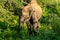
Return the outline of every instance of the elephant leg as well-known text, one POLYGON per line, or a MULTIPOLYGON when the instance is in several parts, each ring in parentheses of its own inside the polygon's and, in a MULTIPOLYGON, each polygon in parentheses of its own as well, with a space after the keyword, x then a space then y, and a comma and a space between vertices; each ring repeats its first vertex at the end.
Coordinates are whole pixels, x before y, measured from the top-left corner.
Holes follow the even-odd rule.
POLYGON ((24 21, 27 25, 27 28, 31 27, 30 26, 29 17, 28 17, 24 19, 24 21))
POLYGON ((38 21, 34 21, 33 19, 33 31, 32 31, 34 35, 38 34, 38 30, 39 32, 38 27, 38 21))
POLYGON ((33 26, 33 30, 34 32, 38 32, 38 21, 37 16, 35 11, 32 16, 33 21, 33 25, 31 26, 33 26))
POLYGON ((24 22, 24 17, 23 15, 20 19, 20 27, 24 22))
POLYGON ((29 35, 30 34, 32 34, 31 31, 31 25, 29 21, 27 21, 26 25, 27 23, 27 26, 29 35))
POLYGON ((29 17, 25 19, 26 25, 27 23, 28 33, 31 34, 31 27, 29 19, 29 17))
POLYGON ((35 21, 33 23, 33 30, 37 32, 38 28, 38 23, 39 22, 35 21))
POLYGON ((24 16, 21 16, 19 19, 19 23, 18 32, 20 32, 22 25, 24 22, 24 16))

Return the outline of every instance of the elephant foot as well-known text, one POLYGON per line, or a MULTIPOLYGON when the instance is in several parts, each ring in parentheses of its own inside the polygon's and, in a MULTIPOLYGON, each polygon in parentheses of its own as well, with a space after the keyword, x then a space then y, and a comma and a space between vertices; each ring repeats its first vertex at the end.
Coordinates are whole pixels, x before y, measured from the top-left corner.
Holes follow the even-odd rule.
POLYGON ((36 30, 32 30, 28 31, 29 33, 29 35, 35 36, 39 35, 39 32, 36 30))
POLYGON ((39 33, 39 32, 38 28, 34 28, 33 30, 33 34, 36 35, 40 34, 39 33))

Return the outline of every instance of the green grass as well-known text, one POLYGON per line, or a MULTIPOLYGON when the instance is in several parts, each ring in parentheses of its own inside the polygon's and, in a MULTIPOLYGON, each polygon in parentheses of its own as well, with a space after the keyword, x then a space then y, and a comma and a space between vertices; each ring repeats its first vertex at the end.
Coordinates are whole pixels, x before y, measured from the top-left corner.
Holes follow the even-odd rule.
POLYGON ((23 25, 21 32, 22 33, 18 33, 18 22, 19 18, 18 20, 19 16, 18 14, 20 13, 20 9, 22 6, 23 2, 20 2, 20 0, 13 0, 13 4, 11 0, 9 0, 7 4, 5 6, 5 4, 7 0, 0 0, 0 40, 60 40, 60 0, 58 0, 58 2, 55 1, 57 0, 38 0, 38 2, 42 8, 43 12, 43 14, 40 20, 40 26, 39 35, 33 36, 28 34, 28 31, 26 25, 23 25), (58 3, 58 4, 57 5, 57 3, 58 3))

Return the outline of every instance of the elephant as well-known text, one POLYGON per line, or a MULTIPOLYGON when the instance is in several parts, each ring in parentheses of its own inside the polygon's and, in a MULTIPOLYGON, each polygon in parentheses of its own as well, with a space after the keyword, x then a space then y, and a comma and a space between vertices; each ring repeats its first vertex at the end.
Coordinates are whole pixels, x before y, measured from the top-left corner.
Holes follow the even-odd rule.
POLYGON ((36 33, 39 28, 38 24, 40 24, 40 22, 39 21, 42 15, 42 9, 39 5, 36 0, 30 0, 30 2, 29 2, 26 0, 24 0, 28 2, 28 4, 24 5, 22 8, 22 14, 19 21, 20 28, 22 24, 25 23, 26 23, 29 30, 30 30, 31 27, 29 26, 32 25, 32 30, 33 28, 32 32, 33 31, 36 33))

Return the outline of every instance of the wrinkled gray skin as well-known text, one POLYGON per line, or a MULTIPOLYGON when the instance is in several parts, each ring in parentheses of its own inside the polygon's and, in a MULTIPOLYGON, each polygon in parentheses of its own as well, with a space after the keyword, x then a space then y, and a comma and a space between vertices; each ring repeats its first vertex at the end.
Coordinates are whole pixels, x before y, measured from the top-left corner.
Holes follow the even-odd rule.
MULTIPOLYGON (((29 30, 31 29, 29 29, 30 27, 31 24, 33 29, 36 33, 39 27, 38 26, 39 23, 40 25, 39 20, 40 19, 42 15, 42 11, 41 7, 37 4, 36 0, 30 0, 32 1, 28 2, 28 4, 23 7, 22 8, 22 14, 20 18, 20 26, 24 23, 26 23, 29 30)), ((28 0, 24 0, 26 1, 28 0)))

